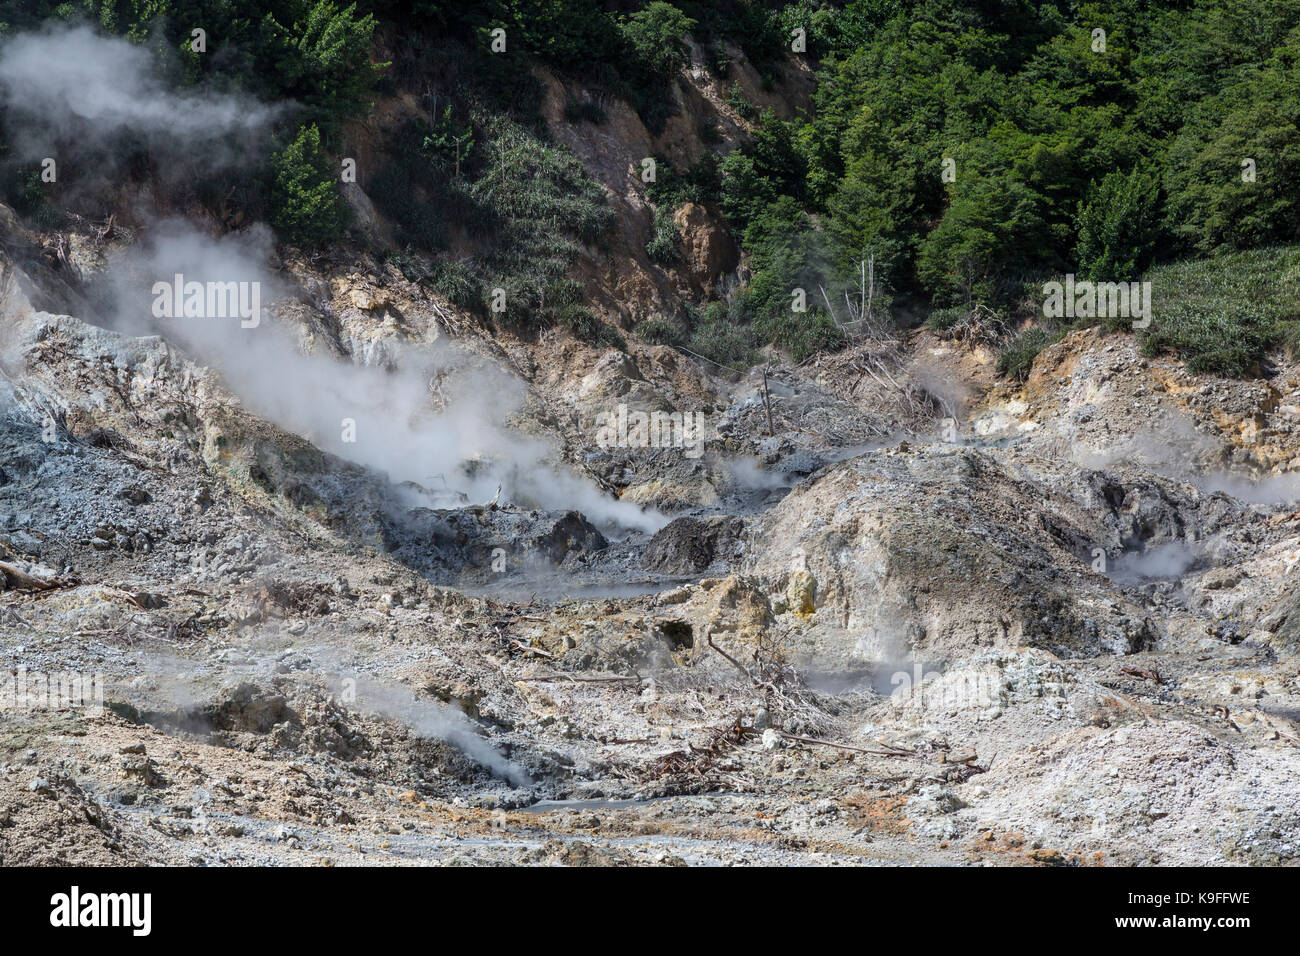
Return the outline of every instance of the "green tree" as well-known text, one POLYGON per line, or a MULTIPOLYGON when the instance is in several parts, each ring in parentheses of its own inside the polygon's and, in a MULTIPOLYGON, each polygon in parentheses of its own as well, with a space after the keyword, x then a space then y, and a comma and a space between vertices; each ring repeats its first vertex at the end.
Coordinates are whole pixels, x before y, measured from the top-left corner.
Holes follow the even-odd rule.
POLYGON ((450 105, 445 108, 421 143, 421 151, 442 171, 451 170, 454 177, 459 179, 463 168, 468 164, 474 147, 474 138, 472 126, 455 123, 450 105))
POLYGON ((1189 248, 1206 253, 1225 248, 1250 248, 1295 238, 1300 231, 1300 71, 1300 42, 1294 41, 1284 57, 1196 107, 1170 149, 1165 182, 1167 193, 1167 222, 1172 232, 1189 248))
POLYGON ((1114 172, 1106 175, 1091 191, 1087 200, 1079 204, 1077 220, 1078 241, 1076 255, 1079 273, 1088 278, 1101 281, 1125 281, 1134 279, 1149 262, 1156 242, 1158 226, 1158 185, 1154 176, 1140 169, 1134 169, 1128 173, 1114 172))
POLYGON ((298 245, 309 246, 316 245, 339 237, 348 223, 347 208, 338 192, 336 171, 321 147, 319 129, 314 125, 301 127, 293 142, 275 154, 272 160, 272 222, 285 238, 298 245))
POLYGON ((779 197, 790 197, 801 203, 806 197, 807 162, 797 143, 795 124, 780 120, 770 111, 765 111, 752 142, 728 155, 719 166, 721 181, 721 201, 724 212, 742 226, 749 223, 779 197))
MULTIPOLYGON (((580 70, 596 62, 608 62, 616 59, 619 38, 615 24, 595 0, 492 0, 486 5, 489 16, 481 21, 481 28, 505 27, 507 31, 507 44, 518 43, 521 49, 562 68, 580 70)), ((474 5, 467 5, 467 12, 474 11, 474 5)))
POLYGON ((371 14, 358 18, 356 3, 341 8, 332 0, 318 0, 310 6, 305 2, 290 10, 284 22, 274 20, 268 13, 264 25, 276 35, 281 47, 274 60, 281 94, 295 96, 314 109, 316 119, 332 122, 365 111, 375 77, 385 67, 369 63, 371 37, 377 21, 371 14))
POLYGON ((621 33, 637 58, 651 70, 662 75, 671 74, 684 60, 683 40, 695 28, 696 22, 672 5, 661 0, 654 0, 647 6, 624 19, 620 25, 621 33))

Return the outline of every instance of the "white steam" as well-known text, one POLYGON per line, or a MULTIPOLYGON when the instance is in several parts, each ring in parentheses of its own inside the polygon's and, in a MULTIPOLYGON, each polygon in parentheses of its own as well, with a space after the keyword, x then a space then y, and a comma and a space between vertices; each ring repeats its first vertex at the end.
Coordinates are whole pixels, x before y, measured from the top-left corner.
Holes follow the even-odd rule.
POLYGON ((361 711, 403 722, 421 736, 441 740, 455 747, 499 777, 508 781, 515 787, 526 788, 533 784, 526 772, 496 751, 488 741, 478 735, 468 717, 458 709, 438 702, 419 698, 404 688, 357 679, 355 706, 361 711))
MULTIPOLYGON (((149 227, 144 241, 109 264, 108 326, 130 334, 160 334, 217 371, 251 411, 339 456, 432 490, 463 493, 472 502, 484 502, 501 489, 504 501, 549 510, 580 510, 595 522, 652 531, 666 523, 662 516, 603 494, 590 482, 543 464, 553 449, 506 428, 506 420, 526 396, 522 383, 490 362, 446 346, 423 353, 383 343, 379 349, 388 368, 359 366, 339 356, 305 352, 298 333, 272 319, 269 303, 293 296, 268 269, 274 242, 264 226, 213 239, 182 220, 168 220, 149 227), (261 315, 251 324, 238 317, 155 318, 156 283, 174 283, 179 274, 184 284, 247 283, 261 305, 261 315), (444 381, 439 410, 432 410, 430 380, 435 373, 444 381)), ((0 44, 0 102, 16 121, 11 132, 28 155, 48 155, 56 143, 71 144, 109 167, 123 137, 191 168, 239 159, 273 115, 265 106, 229 95, 168 92, 148 51, 119 39, 100 36, 87 27, 61 26, 13 37, 0 44)))
POLYGON ((1138 552, 1132 552, 1121 555, 1112 562, 1107 572, 1109 577, 1121 584, 1133 586, 1150 581, 1175 579, 1181 576, 1195 565, 1202 556, 1202 549, 1181 541, 1173 541, 1138 552))
MULTIPOLYGON (((525 771, 502 755, 477 731, 472 721, 460 709, 436 701, 419 698, 407 688, 349 675, 348 682, 356 698, 348 701, 350 706, 363 713, 397 721, 409 727, 422 737, 444 741, 513 786, 529 787, 533 782, 525 771)), ((192 661, 169 654, 143 651, 135 654, 137 676, 125 683, 113 682, 114 699, 138 702, 140 707, 152 710, 171 708, 186 712, 197 712, 213 699, 210 689, 205 689, 199 666, 192 661)), ((269 656, 261 656, 252 666, 222 665, 226 678, 222 683, 229 688, 246 679, 264 682, 270 679, 274 659, 269 656)), ((323 662, 336 662, 341 655, 329 647, 311 648, 311 656, 323 662)), ((344 677, 317 671, 335 687, 343 685, 344 677)))
POLYGON ((796 482, 784 473, 763 468, 755 458, 743 457, 723 461, 722 466, 728 475, 732 483, 745 489, 772 490, 790 487, 796 482))
POLYGON ((1243 502, 1266 505, 1289 504, 1300 500, 1300 474, 1286 474, 1269 476, 1254 480, 1228 473, 1215 473, 1193 482, 1205 492, 1223 492, 1243 502))
POLYGON ((1293 473, 1263 476, 1239 473, 1218 468, 1208 470, 1203 463, 1220 460, 1223 445, 1182 420, 1167 423, 1163 432, 1144 429, 1125 439, 1115 441, 1101 451, 1079 442, 1069 449, 1071 459, 1083 467, 1099 470, 1121 465, 1133 465, 1195 486, 1207 493, 1223 492, 1245 503, 1265 505, 1290 504, 1300 500, 1300 474, 1293 473))
POLYGON ((184 153, 189 160, 211 165, 239 159, 242 146, 274 117, 273 109, 235 96, 202 92, 173 93, 165 87, 150 50, 118 38, 101 36, 89 27, 60 25, 14 36, 0 45, 0 103, 17 122, 10 123, 9 135, 20 156, 27 159, 56 155, 55 146, 74 147, 81 153, 97 153, 121 134, 142 138, 152 151, 174 154, 184 153))
POLYGON ((384 473, 393 481, 409 481, 433 491, 462 492, 470 502, 485 502, 501 488, 503 501, 550 510, 578 509, 595 522, 652 531, 666 523, 664 517, 602 494, 592 483, 543 464, 553 451, 546 443, 517 434, 505 422, 525 399, 524 384, 499 366, 446 343, 424 348, 388 346, 381 350, 390 367, 358 365, 330 354, 305 354, 296 334, 270 317, 267 302, 287 294, 264 263, 271 252, 271 237, 264 227, 213 239, 180 220, 160 223, 143 242, 114 264, 110 325, 129 334, 159 334, 219 371, 227 385, 251 411, 339 456, 384 473), (154 283, 174 283, 178 273, 187 282, 259 282, 264 315, 255 327, 245 328, 239 317, 154 318, 154 283), (434 409, 431 380, 437 375, 442 410, 434 409))

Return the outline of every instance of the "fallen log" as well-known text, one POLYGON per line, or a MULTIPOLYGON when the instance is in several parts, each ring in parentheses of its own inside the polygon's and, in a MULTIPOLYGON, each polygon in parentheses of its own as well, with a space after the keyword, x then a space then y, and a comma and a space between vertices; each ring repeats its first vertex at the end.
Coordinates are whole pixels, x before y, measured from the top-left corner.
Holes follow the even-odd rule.
POLYGON ((45 591, 67 586, 70 582, 57 579, 48 580, 36 577, 20 569, 16 566, 8 562, 0 561, 0 573, 3 577, 5 589, 20 590, 45 591))
POLYGON ((815 745, 827 746, 843 750, 881 756, 902 757, 915 756, 915 752, 900 749, 892 750, 879 750, 866 748, 792 734, 782 731, 777 731, 778 735, 784 739, 815 745))
POLYGON ((553 659, 554 655, 546 650, 525 645, 519 641, 511 639, 510 645, 525 653, 535 654, 549 659, 553 659))
POLYGON ((633 682, 640 683, 642 678, 633 676, 613 675, 589 676, 582 677, 563 674, 516 678, 516 682, 559 682, 563 681, 578 682, 633 682))
POLYGON ((1119 668, 1120 672, 1124 674, 1155 682, 1157 684, 1162 684, 1163 680, 1158 671, 1153 668, 1148 668, 1126 665, 1119 668))

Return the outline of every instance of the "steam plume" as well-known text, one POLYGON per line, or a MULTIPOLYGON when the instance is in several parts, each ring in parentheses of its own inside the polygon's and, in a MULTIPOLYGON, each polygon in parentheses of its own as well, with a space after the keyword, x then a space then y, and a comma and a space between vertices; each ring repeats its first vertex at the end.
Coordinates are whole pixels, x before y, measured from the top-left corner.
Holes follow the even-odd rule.
POLYGON ((88 27, 59 25, 15 36, 0 45, 0 103, 16 122, 10 123, 9 136, 20 157, 30 159, 53 155, 59 146, 99 158, 123 135, 136 136, 155 153, 180 154, 211 166, 238 160, 249 140, 274 117, 274 109, 237 96, 203 92, 173 93, 165 88, 150 51, 119 38, 101 36, 88 27))

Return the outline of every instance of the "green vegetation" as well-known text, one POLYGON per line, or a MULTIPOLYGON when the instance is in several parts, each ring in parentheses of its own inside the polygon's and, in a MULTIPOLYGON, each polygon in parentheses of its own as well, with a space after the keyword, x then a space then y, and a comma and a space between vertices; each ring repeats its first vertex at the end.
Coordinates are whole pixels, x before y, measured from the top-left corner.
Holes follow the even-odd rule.
MULTIPOLYGON (((929 0, 851 0, 841 9, 787 7, 781 23, 806 18, 811 51, 821 56, 814 113, 788 124, 764 114, 754 140, 721 163, 723 208, 742 231, 756 268, 750 302, 761 310, 775 289, 794 285, 787 238, 749 226, 771 216, 793 226, 787 203, 793 198, 808 217, 803 250, 817 250, 816 276, 829 287, 849 276, 869 254, 888 260, 895 290, 936 306, 935 324, 956 320, 948 307, 987 307, 1028 317, 1036 306, 1028 290, 1065 271, 1110 282, 1139 277, 1155 264, 1291 242, 1300 232, 1300 71, 1300 0, 1203 0, 1170 6, 1142 0, 1100 0, 1087 4, 929 0)), ((1199 368, 1242 373, 1257 359, 1263 342, 1277 342, 1277 308, 1260 300, 1225 300, 1164 312, 1158 306, 1150 347, 1177 349, 1199 368)), ((1027 334, 1008 344, 1003 364, 1010 375, 1051 332, 1027 334)), ((775 326, 778 345, 813 333, 788 320, 775 326)), ((806 325, 824 327, 830 316, 810 309, 806 325)), ((1227 277, 1237 260, 1202 267, 1227 277)))
POLYGON ((544 321, 559 315, 555 310, 578 303, 582 289, 564 277, 583 244, 596 244, 611 224, 613 215, 599 186, 587 176, 580 162, 569 152, 545 142, 523 126, 500 115, 481 114, 475 117, 482 130, 483 160, 467 192, 479 211, 487 212, 482 227, 490 239, 480 272, 489 286, 506 289, 508 301, 518 317, 544 321))
POLYGON ((1135 168, 1128 174, 1111 172, 1091 188, 1085 202, 1080 203, 1077 221, 1078 235, 1078 275, 1100 281, 1125 281, 1137 278, 1151 259, 1158 227, 1156 212, 1158 201, 1158 185, 1154 178, 1135 168))
POLYGON ((321 150, 319 129, 315 125, 303 127, 293 142, 273 156, 272 222, 281 233, 292 242, 305 246, 317 245, 339 237, 348 222, 348 210, 338 194, 338 176, 333 165, 321 150))
POLYGON ((619 22, 622 36, 640 64, 650 72, 663 76, 669 75, 685 62, 683 40, 696 27, 696 22, 685 15, 677 8, 661 0, 652 0, 645 8, 630 15, 619 22))
MULTIPOLYGON (((1214 258, 1188 261, 1154 267, 1144 277, 1152 286, 1153 325, 1141 333, 1143 353, 1153 356, 1167 351, 1181 355, 1192 372, 1230 376, 1257 374, 1268 350, 1281 346, 1293 354, 1300 352, 1300 246, 1292 245, 1224 254, 1214 258)), ((1099 323, 1110 330, 1131 330, 1131 319, 1077 319, 1072 322, 1043 322, 1007 340, 999 354, 999 373, 1023 379, 1037 354, 1071 329, 1099 323)), ((938 332, 951 334, 966 315, 965 309, 933 311, 926 325, 938 332)))
POLYGON ((1025 379, 1028 375, 1034 360, 1041 351, 1060 340, 1065 333, 1062 329, 1036 325, 1028 328, 1016 334, 1005 343, 999 353, 997 366, 999 374, 1019 380, 1025 379))
MULTIPOLYGON (((39 171, 15 164, 6 164, 4 190, 4 194, 18 212, 30 218, 38 228, 51 228, 61 221, 61 217, 48 200, 46 189, 50 188, 42 182, 39 171)), ((8 150, 0 150, 1 156, 8 150)))
POLYGON ((651 259, 660 264, 672 264, 680 259, 678 248, 680 233, 672 216, 661 209, 656 209, 654 217, 654 230, 653 237, 647 245, 646 250, 651 259))
POLYGON ((1294 352, 1300 343, 1300 245, 1227 254, 1213 259, 1192 261, 1155 268, 1147 277, 1151 281, 1155 320, 1149 334, 1144 337, 1144 350, 1151 355, 1168 348, 1184 356, 1190 371, 1235 376, 1254 372, 1268 349, 1283 344, 1294 352))
POLYGON ((662 345, 676 345, 681 343, 681 332, 673 323, 660 315, 637 323, 633 330, 637 337, 651 344, 662 345))
POLYGON ((796 141, 796 128, 794 124, 780 121, 770 111, 763 114, 753 140, 745 149, 732 152, 720 163, 721 185, 720 197, 723 211, 743 229, 780 198, 792 198, 801 202, 806 199, 807 159, 801 152, 796 141))
POLYGON ((647 254, 654 262, 667 266, 680 261, 679 245, 681 237, 674 218, 675 209, 686 203, 710 203, 716 201, 719 185, 717 161, 713 154, 707 154, 684 173, 677 172, 668 160, 662 157, 655 157, 656 179, 646 185, 646 194, 652 205, 654 215, 652 236, 646 247, 647 254))
POLYGON ((580 313, 581 287, 565 277, 584 244, 599 244, 613 217, 602 192, 571 152, 547 142, 539 133, 501 112, 476 105, 463 114, 449 106, 436 114, 435 122, 408 120, 390 139, 390 155, 366 185, 376 207, 397 225, 395 238, 404 251, 390 257, 408 275, 429 279, 451 302, 487 314, 494 288, 504 290, 506 310, 501 319, 520 326, 560 323, 574 328, 589 329, 595 317, 580 313), (445 251, 454 232, 471 241, 480 254, 456 260, 440 258, 422 272, 417 259, 445 251))
POLYGON ((719 197, 720 182, 717 156, 707 152, 699 161, 684 173, 677 172, 670 162, 662 157, 656 157, 656 180, 646 186, 647 196, 654 205, 672 210, 685 203, 707 204, 716 202, 719 197))
POLYGON ((720 302, 712 302, 705 307, 691 331, 686 345, 690 350, 720 365, 738 370, 744 370, 757 362, 759 353, 757 341, 753 330, 739 321, 734 309, 720 302))
MULTIPOLYGON (((374 79, 383 67, 369 62, 371 39, 378 20, 372 14, 360 12, 356 3, 344 5, 333 0, 58 0, 8 0, 0 12, 0 32, 36 27, 48 21, 89 22, 140 43, 159 40, 181 57, 179 83, 207 83, 219 88, 237 88, 267 100, 293 101, 303 113, 297 120, 334 131, 340 121, 367 110, 374 79), (207 52, 193 51, 191 31, 198 26, 206 32, 207 52)), ((165 68, 176 69, 177 63, 164 63, 165 68)))
MULTIPOLYGON (((221 174, 195 186, 195 195, 215 208, 237 204, 249 219, 267 212, 284 239, 309 246, 341 237, 348 215, 338 193, 339 165, 336 156, 342 123, 369 110, 374 81, 384 68, 369 61, 376 16, 331 0, 64 0, 10 0, 0 11, 0 35, 53 22, 88 22, 157 50, 157 73, 176 87, 238 93, 283 106, 272 138, 286 146, 265 156, 260 170, 221 174), (192 29, 203 28, 206 52, 193 50, 192 29)), ((4 197, 48 226, 57 221, 55 214, 28 189, 29 170, 6 163, 4 197)), ((148 167, 148 156, 130 157, 138 167, 148 167)))
MULTIPOLYGON (((577 159, 549 141, 539 117, 543 86, 528 67, 533 61, 572 81, 563 114, 570 123, 604 123, 612 99, 630 102, 653 134, 665 129, 692 36, 735 107, 755 127, 739 147, 678 170, 661 157, 646 196, 655 210, 649 257, 670 266, 680 254, 673 213, 687 201, 722 209, 753 266, 749 286, 647 332, 733 365, 774 344, 797 359, 847 342, 838 308, 870 262, 884 298, 905 297, 943 334, 965 335, 975 315, 1000 317, 990 328, 1008 329, 1036 315, 1042 282, 1069 272, 1099 281, 1152 280, 1158 308, 1145 347, 1177 351, 1198 369, 1244 375, 1278 343, 1299 342, 1284 277, 1263 275, 1256 262, 1284 266, 1300 223, 1300 0, 994 0, 355 0, 10 0, 0 12, 0 35, 51 20, 85 19, 158 51, 159 71, 178 86, 240 92, 286 106, 274 134, 283 145, 249 181, 197 190, 202 200, 238 203, 249 219, 266 212, 287 240, 312 246, 341 236, 347 222, 336 179, 347 122, 366 114, 377 91, 408 93, 435 72, 437 89, 422 95, 427 115, 385 135, 380 167, 361 174, 366 192, 397 228, 393 261, 464 305, 484 309, 493 289, 505 289, 511 322, 564 325, 610 336, 564 283, 583 244, 599 243, 612 215, 577 159), (748 104, 728 67, 738 47, 771 89, 799 34, 817 78, 812 109, 786 120, 748 104), (207 30, 209 53, 189 48, 194 24, 207 30), (506 30, 508 55, 489 49, 496 29, 506 30), (374 64, 379 41, 398 62, 374 64)), ((29 170, 6 165, 4 196, 31 216, 54 217, 29 170)), ((1002 366, 1012 376, 1059 330, 1048 329, 1007 340, 1002 366)))

